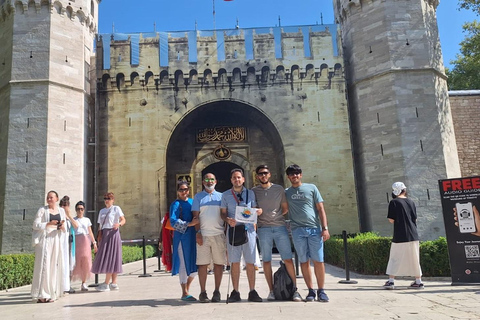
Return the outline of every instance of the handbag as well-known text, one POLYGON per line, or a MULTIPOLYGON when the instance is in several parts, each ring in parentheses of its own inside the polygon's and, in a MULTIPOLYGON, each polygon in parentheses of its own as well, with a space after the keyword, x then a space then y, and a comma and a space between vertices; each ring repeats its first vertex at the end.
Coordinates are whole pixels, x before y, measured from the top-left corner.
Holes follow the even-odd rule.
MULTIPOLYGON (((244 244, 248 242, 248 236, 246 226, 243 224, 239 224, 234 227, 228 226, 228 236, 229 244, 233 246, 239 246, 244 244)), ((231 192, 234 198, 237 203, 237 205, 240 205, 240 202, 237 197, 231 188, 231 192)), ((248 189, 246 192, 246 199, 245 203, 248 203, 248 189)))
POLYGON ((183 234, 185 233, 188 227, 188 222, 184 221, 183 220, 183 210, 181 204, 180 207, 180 212, 179 217, 173 226, 171 225, 171 221, 169 217, 168 220, 166 224, 166 229, 171 230, 173 230, 183 234))
POLYGON ((233 227, 229 226, 228 233, 229 244, 233 246, 239 246, 244 244, 248 242, 248 236, 246 227, 244 224, 240 224, 233 227))
POLYGON ((165 229, 173 231, 175 230, 171 224, 170 219, 169 217, 165 219, 168 219, 166 220, 165 229))
POLYGON ((113 205, 110 210, 107 213, 98 231, 97 232, 97 242, 100 243, 102 239, 103 234, 102 233, 103 230, 102 229, 104 224, 106 220, 113 208, 113 205))
POLYGON ((102 229, 99 229, 97 233, 97 242, 100 243, 102 239, 102 229))

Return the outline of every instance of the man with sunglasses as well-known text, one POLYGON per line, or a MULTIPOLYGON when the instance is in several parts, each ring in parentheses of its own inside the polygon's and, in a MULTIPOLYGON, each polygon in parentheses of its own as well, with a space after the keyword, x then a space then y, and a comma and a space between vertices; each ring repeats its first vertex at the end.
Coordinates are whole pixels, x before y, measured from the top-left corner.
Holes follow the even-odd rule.
MULTIPOLYGON (((267 300, 275 300, 275 296, 273 292, 273 285, 272 264, 271 266, 273 244, 274 242, 286 267, 287 271, 296 287, 296 279, 294 267, 292 259, 292 248, 285 221, 285 216, 288 211, 288 206, 285 195, 285 191, 283 187, 271 182, 271 174, 267 165, 261 165, 256 168, 256 177, 261 184, 251 189, 255 194, 258 206, 262 209, 262 215, 258 216, 257 231, 262 257, 264 274, 270 291, 267 300)), ((292 299, 294 301, 302 301, 301 297, 296 288, 292 299)))
POLYGON ((224 222, 220 214, 220 208, 222 193, 215 191, 216 181, 215 175, 211 173, 204 174, 203 182, 204 190, 196 194, 193 200, 192 209, 193 216, 198 218, 200 223, 195 226, 197 232, 196 236, 197 248, 197 261, 199 280, 201 292, 199 298, 199 302, 219 302, 221 298, 219 290, 223 273, 223 268, 226 262, 225 255, 226 251, 224 229, 224 222), (211 301, 206 292, 207 267, 213 259, 214 266, 215 289, 211 301))
POLYGON ((326 214, 323 203, 323 200, 318 189, 314 184, 302 183, 302 170, 299 165, 293 164, 286 169, 286 173, 291 183, 291 187, 286 190, 286 196, 289 209, 289 215, 294 245, 301 265, 302 274, 309 291, 305 301, 315 301, 316 294, 318 302, 328 302, 329 299, 324 290, 325 274, 323 242, 330 238, 328 227, 326 214), (310 259, 313 259, 314 270, 318 287, 317 293, 313 288, 312 274, 310 267, 310 259))
MULTIPOLYGON (((248 301, 253 302, 261 302, 263 301, 255 289, 255 266, 254 266, 256 255, 256 233, 254 224, 244 224, 247 231, 247 235, 248 241, 242 245, 234 246, 227 242, 228 257, 231 264, 231 277, 233 286, 233 290, 228 298, 228 302, 237 302, 242 300, 239 292, 240 266, 241 255, 243 254, 245 260, 247 277, 250 291, 248 297, 248 301)), ((243 170, 236 168, 231 171, 231 182, 233 187, 222 194, 221 209, 221 215, 223 220, 232 228, 237 225, 235 218, 236 207, 240 206, 253 208, 257 206, 254 193, 243 186, 245 180, 243 170)), ((259 215, 263 212, 259 208, 256 213, 259 215)), ((236 230, 234 232, 241 232, 236 230)))

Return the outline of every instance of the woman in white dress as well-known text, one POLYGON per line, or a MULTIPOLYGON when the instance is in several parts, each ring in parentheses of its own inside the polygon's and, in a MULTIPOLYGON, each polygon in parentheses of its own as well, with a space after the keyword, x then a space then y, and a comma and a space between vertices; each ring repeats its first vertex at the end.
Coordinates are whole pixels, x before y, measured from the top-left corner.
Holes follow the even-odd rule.
POLYGON ((57 205, 59 199, 56 191, 49 191, 47 195, 47 206, 39 208, 33 223, 33 230, 32 241, 35 248, 35 261, 33 279, 31 291, 32 298, 37 300, 38 303, 45 303, 54 301, 63 295, 64 265, 68 261, 64 261, 64 252, 68 239, 65 224, 66 218, 65 211, 57 205))

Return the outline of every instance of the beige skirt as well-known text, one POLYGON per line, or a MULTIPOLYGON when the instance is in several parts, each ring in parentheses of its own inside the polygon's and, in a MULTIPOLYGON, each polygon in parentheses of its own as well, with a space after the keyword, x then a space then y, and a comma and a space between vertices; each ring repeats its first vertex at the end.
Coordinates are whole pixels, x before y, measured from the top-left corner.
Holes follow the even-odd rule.
POLYGON ((391 243, 390 255, 388 264, 386 272, 387 275, 396 276, 413 276, 418 277, 422 275, 420 263, 419 250, 419 241, 410 241, 412 242, 396 243, 391 243))

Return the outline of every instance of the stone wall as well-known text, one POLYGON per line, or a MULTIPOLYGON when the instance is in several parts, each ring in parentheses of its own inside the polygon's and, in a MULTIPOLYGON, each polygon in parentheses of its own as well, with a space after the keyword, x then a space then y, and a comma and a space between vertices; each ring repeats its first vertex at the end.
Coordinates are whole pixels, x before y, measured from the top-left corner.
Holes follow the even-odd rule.
POLYGON ((104 56, 97 78, 101 79, 99 94, 101 144, 102 148, 99 158, 101 189, 113 191, 129 222, 122 231, 122 237, 158 236, 160 218, 175 198, 175 176, 181 173, 193 174, 194 180, 193 192, 201 191, 201 171, 217 162, 212 155, 213 145, 195 142, 195 130, 215 126, 246 126, 249 140, 242 142, 223 142, 233 153, 226 161, 245 168, 248 188, 254 184, 252 172, 257 165, 266 163, 273 168, 275 183, 288 181, 284 175, 285 165, 297 163, 304 168, 304 182, 316 183, 323 195, 332 233, 339 233, 344 229, 354 232, 358 231, 358 220, 345 87, 342 66, 343 61, 336 51, 336 26, 306 26, 300 32, 298 27, 292 27, 293 32, 272 28, 265 33, 250 29, 218 31, 214 34, 198 32, 192 50, 191 31, 173 34, 137 35, 111 35, 103 35, 97 45, 98 56, 104 56), (160 51, 161 43, 168 40, 169 52, 160 51), (168 58, 168 66, 162 66, 164 53, 168 58), (246 46, 247 39, 252 40, 253 47, 246 46), (308 33, 308 41, 304 41, 303 33, 308 33))
POLYGON ((355 162, 357 186, 362 230, 375 230, 386 236, 392 233, 386 217, 392 182, 405 181, 410 196, 416 203, 419 217, 418 224, 421 239, 433 239, 444 234, 438 186, 438 180, 460 175, 455 138, 439 41, 435 12, 438 2, 421 0, 387 1, 338 0, 334 2, 336 18, 340 25, 346 65, 355 162))
POLYGON ((0 194, 4 195, 0 204, 0 225, 3 229, 0 253, 31 251, 31 230, 34 217, 39 207, 45 204, 45 197, 48 190, 56 190, 60 196, 69 195, 72 202, 84 199, 86 192, 84 184, 85 172, 85 125, 87 105, 92 100, 87 98, 90 94, 88 67, 93 50, 93 41, 96 25, 96 18, 89 15, 91 2, 98 7, 98 1, 77 1, 72 5, 67 1, 52 1, 5 1, 0 8, 5 14, 0 21, 0 30, 6 45, 11 54, 7 55, 6 62, 11 65, 2 80, 3 86, 0 91, 7 105, 2 110, 2 136, 8 133, 8 142, 7 146, 2 140, 0 152, 6 155, 5 160, 0 170, 0 194), (11 79, 8 85, 4 84, 3 79, 11 79))
POLYGON ((463 177, 480 175, 480 137, 478 133, 478 125, 480 122, 480 91, 450 91, 449 96, 452 112, 458 151, 461 168, 461 172, 463 177))

